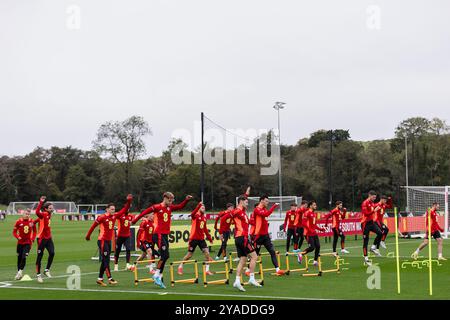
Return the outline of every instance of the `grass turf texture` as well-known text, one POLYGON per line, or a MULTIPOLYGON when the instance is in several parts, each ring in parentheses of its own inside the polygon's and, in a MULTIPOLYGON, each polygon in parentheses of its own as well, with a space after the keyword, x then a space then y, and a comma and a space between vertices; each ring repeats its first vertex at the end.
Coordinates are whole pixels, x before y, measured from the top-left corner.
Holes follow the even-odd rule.
MULTIPOLYGON (((53 233, 56 250, 55 260, 51 271, 54 278, 48 279, 42 284, 36 283, 35 274, 36 243, 33 245, 24 274, 32 276, 33 282, 13 281, 16 271, 15 240, 12 236, 12 228, 17 216, 8 216, 7 221, 0 224, 0 299, 162 299, 216 299, 220 300, 235 299, 369 299, 377 300, 390 299, 450 299, 450 292, 448 288, 448 278, 450 274, 450 262, 443 262, 441 267, 433 266, 433 284, 434 295, 430 297, 428 291, 428 268, 418 269, 407 268, 401 270, 402 295, 397 295, 395 258, 373 258, 373 262, 379 265, 381 272, 381 290, 368 290, 367 281, 370 276, 362 262, 362 241, 360 237, 356 242, 352 236, 348 236, 347 247, 352 254, 344 257, 347 270, 342 271, 340 275, 334 274, 326 274, 322 277, 303 278, 298 274, 282 277, 275 277, 266 273, 264 288, 247 287, 247 293, 240 293, 230 285, 211 286, 204 288, 202 284, 200 263, 200 284, 177 284, 174 288, 170 288, 169 267, 168 263, 164 274, 165 282, 169 289, 163 290, 150 283, 135 286, 132 272, 127 271, 113 272, 113 277, 119 281, 119 285, 100 288, 95 284, 98 275, 99 263, 90 259, 96 252, 96 237, 89 242, 83 239, 92 221, 80 222, 62 221, 59 217, 52 220, 53 233), (67 268, 70 264, 81 267, 81 290, 67 290, 67 268)), ((411 260, 409 256, 422 240, 401 240, 400 247, 401 261, 411 260)), ((171 249, 171 261, 180 260, 186 252, 186 249, 171 249)), ((395 250, 394 237, 388 237, 388 250, 381 250, 384 256, 395 250)), ((322 252, 330 252, 331 245, 321 238, 322 252)), ((444 256, 450 252, 450 241, 444 240, 444 256)), ((275 245, 277 250, 284 252, 284 241, 276 241, 275 245)), ((192 277, 192 267, 186 265, 184 278, 192 277)), ((194 258, 202 262, 203 258, 197 249, 194 258)), ((265 268, 272 267, 269 258, 265 256, 265 268)), ((437 256, 436 243, 433 240, 433 258, 437 256)), ((330 266, 331 258, 324 257, 323 264, 330 266)), ((235 251, 233 239, 229 243, 229 250, 235 251)), ((297 268, 297 262, 292 257, 291 266, 297 268)), ((120 258, 119 265, 124 269, 124 258, 120 258)), ((426 258, 429 249, 425 249, 421 254, 426 258)), ((187 222, 175 221, 174 224, 185 224, 188 229, 187 222)), ((45 254, 42 267, 45 267, 47 254, 45 254)), ((282 254, 282 269, 286 265, 282 254)), ((234 273, 230 277, 231 284, 235 278, 234 273)), ((212 256, 218 251, 214 246, 212 256)), ((141 275, 145 275, 145 270, 141 270, 141 275)))

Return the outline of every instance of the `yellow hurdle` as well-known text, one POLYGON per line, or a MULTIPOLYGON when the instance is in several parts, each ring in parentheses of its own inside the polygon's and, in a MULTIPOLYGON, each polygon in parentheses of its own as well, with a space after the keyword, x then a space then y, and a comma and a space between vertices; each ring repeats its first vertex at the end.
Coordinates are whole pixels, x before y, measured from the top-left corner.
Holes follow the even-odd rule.
POLYGON ((307 273, 309 270, 308 262, 308 258, 305 254, 304 258, 305 266, 307 266, 303 268, 291 269, 290 264, 290 259, 288 259, 292 256, 296 256, 296 258, 298 254, 296 253, 286 253, 286 266, 287 270, 286 271, 286 275, 290 275, 292 273, 296 273, 303 272, 307 273))
MULTIPOLYGON (((263 265, 261 257, 260 256, 256 263, 258 264, 259 268, 259 272, 255 272, 255 275, 259 275, 260 277, 261 278, 255 280, 261 285, 264 285, 264 272, 263 265)), ((242 285, 248 285, 249 283, 243 281, 243 277, 241 273, 241 281, 242 285)), ((247 267, 249 267, 249 261, 247 264, 247 267)))
POLYGON ((203 262, 202 270, 203 274, 203 283, 205 288, 209 285, 228 285, 229 283, 229 276, 228 263, 225 261, 212 261, 208 262, 203 262), (221 279, 209 281, 207 281, 206 266, 206 265, 217 264, 222 264, 220 263, 224 264, 224 266, 225 270, 223 271, 213 272, 216 274, 225 274, 226 279, 221 279))
POLYGON ((317 276, 319 277, 323 276, 324 273, 335 273, 340 274, 341 269, 340 268, 340 257, 331 253, 324 253, 326 254, 321 254, 318 259, 318 265, 319 271, 318 273, 310 274, 303 274, 303 276, 308 277, 313 277, 317 276), (321 257, 328 257, 330 256, 335 258, 335 262, 334 264, 336 267, 332 269, 325 269, 325 271, 322 267, 322 261, 321 257))
POLYGON ((147 283, 152 283, 155 281, 151 278, 149 278, 139 279, 138 274, 138 266, 141 264, 154 263, 159 260, 154 259, 152 260, 148 260, 138 261, 134 262, 134 283, 136 286, 140 283, 142 282, 147 283))
MULTIPOLYGON (((281 270, 281 262, 280 253, 279 251, 275 251, 279 267, 281 270)), ((262 270, 265 272, 269 272, 276 271, 276 268, 274 267, 270 268, 266 268, 262 270)), ((262 261, 262 257, 265 257, 270 256, 270 253, 266 252, 259 255, 262 261)), ((276 275, 276 273, 271 273, 271 275, 276 275)))
POLYGON ((176 283, 193 284, 197 284, 198 282, 199 276, 198 265, 198 261, 196 260, 188 260, 186 261, 179 261, 171 262, 170 265, 170 270, 171 286, 174 287, 176 283), (175 280, 174 273, 174 265, 178 264, 182 264, 180 263, 187 264, 193 264, 194 266, 195 278, 185 279, 175 280))

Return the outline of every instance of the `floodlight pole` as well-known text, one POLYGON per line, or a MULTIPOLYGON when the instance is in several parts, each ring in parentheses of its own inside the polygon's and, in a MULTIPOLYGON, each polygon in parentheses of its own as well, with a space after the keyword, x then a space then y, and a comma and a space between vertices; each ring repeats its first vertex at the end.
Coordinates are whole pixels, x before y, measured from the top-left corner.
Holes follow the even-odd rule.
POLYGON ((204 202, 204 188, 205 190, 204 183, 205 171, 204 152, 205 147, 204 140, 204 114, 205 113, 201 112, 201 191, 201 201, 204 202))
POLYGON ((281 131, 280 110, 286 108, 284 107, 285 103, 283 102, 276 102, 274 106, 273 107, 276 111, 277 109, 278 119, 278 130, 279 150, 279 178, 279 187, 280 205, 279 209, 280 217, 282 214, 282 209, 283 211, 282 204, 282 176, 282 168, 281 147, 281 131))
POLYGON ((408 144, 407 135, 405 135, 405 165, 406 171, 405 169, 406 179, 406 194, 407 198, 406 203, 406 211, 408 214, 409 210, 409 178, 408 159, 408 144))

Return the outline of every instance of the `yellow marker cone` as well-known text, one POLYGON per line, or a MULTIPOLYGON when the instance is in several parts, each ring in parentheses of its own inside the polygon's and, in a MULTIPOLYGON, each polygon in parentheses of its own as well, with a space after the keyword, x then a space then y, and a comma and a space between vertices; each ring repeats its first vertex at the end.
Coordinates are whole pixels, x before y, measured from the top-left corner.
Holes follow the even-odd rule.
POLYGON ((26 274, 27 275, 24 275, 20 281, 32 281, 31 277, 30 276, 26 274))

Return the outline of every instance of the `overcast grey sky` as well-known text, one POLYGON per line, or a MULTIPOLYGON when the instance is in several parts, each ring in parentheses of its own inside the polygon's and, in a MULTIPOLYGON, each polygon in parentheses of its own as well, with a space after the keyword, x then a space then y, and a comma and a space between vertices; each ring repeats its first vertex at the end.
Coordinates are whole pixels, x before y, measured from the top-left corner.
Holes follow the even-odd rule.
POLYGON ((446 0, 417 1, 339 0, 306 1, 228 0, 145 0, 141 1, 83 0, 1 0, 0 5, 0 89, 1 127, 0 154, 19 155, 28 153, 37 146, 72 146, 88 150, 100 124, 108 120, 122 120, 132 115, 142 115, 149 123, 155 135, 147 139, 149 155, 159 155, 167 145, 174 130, 181 128, 192 129, 194 121, 199 119, 201 111, 227 128, 276 128, 276 114, 271 105, 278 100, 287 102, 287 109, 282 111, 282 131, 283 143, 293 144, 317 129, 340 128, 349 129, 353 138, 359 140, 389 138, 400 121, 411 116, 440 117, 450 122, 450 2, 446 0), (367 11, 369 4, 380 7, 380 30, 369 28, 367 22, 374 11, 367 11), (73 11, 65 12, 71 4, 81 9, 80 29, 67 28, 67 21, 73 22, 73 11))

